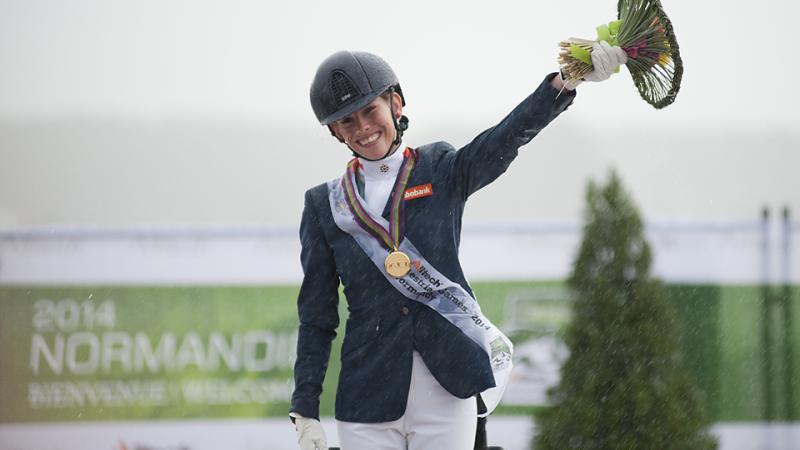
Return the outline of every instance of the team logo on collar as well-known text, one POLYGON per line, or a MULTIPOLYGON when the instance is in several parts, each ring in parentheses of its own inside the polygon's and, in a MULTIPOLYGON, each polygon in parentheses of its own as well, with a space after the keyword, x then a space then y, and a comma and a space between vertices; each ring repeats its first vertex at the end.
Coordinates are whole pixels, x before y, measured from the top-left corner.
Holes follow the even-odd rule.
POLYGON ((404 195, 404 200, 413 200, 413 199, 425 197, 433 195, 432 184, 428 184, 415 186, 405 190, 404 195))

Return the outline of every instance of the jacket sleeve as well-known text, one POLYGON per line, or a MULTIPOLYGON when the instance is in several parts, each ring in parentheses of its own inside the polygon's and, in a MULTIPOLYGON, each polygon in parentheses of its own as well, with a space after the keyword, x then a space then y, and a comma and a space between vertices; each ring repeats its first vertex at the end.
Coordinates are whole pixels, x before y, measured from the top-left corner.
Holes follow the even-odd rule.
POLYGON ((310 418, 319 418, 319 399, 330 355, 331 343, 335 336, 339 322, 338 309, 338 293, 339 279, 332 251, 328 244, 315 212, 310 190, 306 195, 300 230, 300 237, 302 246, 301 260, 304 276, 297 302, 299 321, 299 328, 294 376, 295 386, 291 402, 291 411, 310 418))
POLYGON ((556 74, 552 73, 547 76, 537 89, 506 116, 499 124, 486 130, 454 154, 450 175, 454 190, 461 193, 460 200, 465 200, 474 192, 490 183, 506 171, 510 164, 518 154, 518 148, 528 143, 548 124, 571 105, 576 95, 575 91, 564 91, 559 95, 558 91, 551 86, 550 82, 556 74))

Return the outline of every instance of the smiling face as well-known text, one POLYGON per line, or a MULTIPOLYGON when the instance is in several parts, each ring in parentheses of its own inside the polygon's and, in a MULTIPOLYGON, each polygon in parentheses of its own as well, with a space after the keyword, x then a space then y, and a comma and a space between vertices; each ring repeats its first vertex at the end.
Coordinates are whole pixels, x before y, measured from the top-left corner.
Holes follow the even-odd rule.
POLYGON ((395 138, 395 130, 389 102, 393 102, 395 118, 399 118, 402 114, 402 101, 398 93, 380 95, 370 103, 349 116, 331 124, 331 128, 337 136, 345 141, 356 153, 365 158, 371 160, 381 159, 386 155, 395 138))

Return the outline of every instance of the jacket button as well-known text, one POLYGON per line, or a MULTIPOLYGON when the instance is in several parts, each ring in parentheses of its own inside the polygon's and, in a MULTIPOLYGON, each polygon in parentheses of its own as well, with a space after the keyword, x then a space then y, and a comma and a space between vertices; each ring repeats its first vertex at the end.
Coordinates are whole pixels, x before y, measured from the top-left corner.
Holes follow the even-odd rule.
POLYGON ((403 316, 404 315, 408 315, 409 313, 409 308, 404 306, 401 311, 402 311, 403 316))

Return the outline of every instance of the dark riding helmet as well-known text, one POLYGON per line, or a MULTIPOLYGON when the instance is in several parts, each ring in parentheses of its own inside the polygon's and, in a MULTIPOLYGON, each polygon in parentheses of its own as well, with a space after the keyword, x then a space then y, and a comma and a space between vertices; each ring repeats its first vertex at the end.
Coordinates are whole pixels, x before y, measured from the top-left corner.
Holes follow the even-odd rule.
POLYGON ((399 94, 405 107, 405 100, 397 78, 390 66, 381 58, 371 53, 361 52, 339 51, 326 58, 318 68, 310 89, 310 98, 312 107, 317 118, 322 125, 329 125, 357 111, 385 92, 391 89, 399 94))

